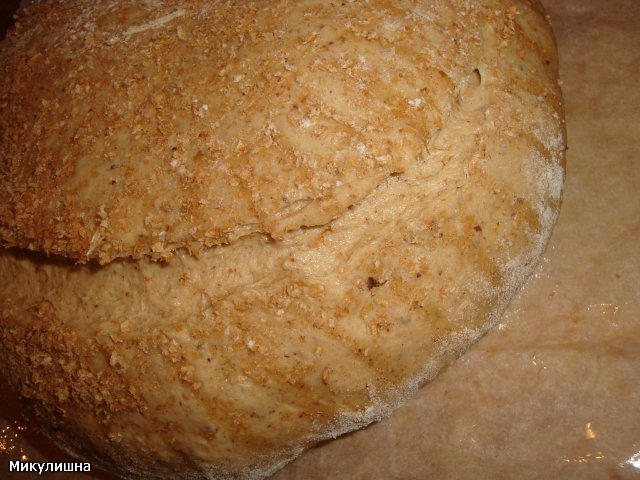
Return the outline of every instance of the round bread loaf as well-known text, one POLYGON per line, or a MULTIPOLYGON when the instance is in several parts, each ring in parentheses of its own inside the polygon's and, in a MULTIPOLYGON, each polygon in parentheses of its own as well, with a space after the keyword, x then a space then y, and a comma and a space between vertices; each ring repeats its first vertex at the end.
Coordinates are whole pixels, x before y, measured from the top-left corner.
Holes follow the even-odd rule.
POLYGON ((374 422, 391 412, 492 326, 542 254, 559 209, 563 179, 565 141, 555 44, 540 4, 535 0, 345 0, 181 1, 70 0, 41 2, 27 10, 0 48, 0 359, 11 385, 35 413, 44 429, 68 450, 126 478, 191 479, 258 479, 269 475, 311 445, 374 422))

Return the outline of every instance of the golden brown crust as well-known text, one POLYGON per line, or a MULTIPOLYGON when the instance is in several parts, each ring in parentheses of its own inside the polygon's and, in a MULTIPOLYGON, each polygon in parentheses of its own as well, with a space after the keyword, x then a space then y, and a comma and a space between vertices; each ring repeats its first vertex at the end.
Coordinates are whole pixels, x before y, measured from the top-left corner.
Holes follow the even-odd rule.
MULTIPOLYGON (((197 252, 256 231, 278 238, 291 229, 328 223, 360 200, 389 175, 401 172, 440 126, 453 101, 453 84, 448 73, 425 58, 418 60, 422 41, 411 25, 401 31, 369 32, 353 3, 338 8, 322 2, 287 2, 253 3, 167 2, 160 10, 151 3, 119 4, 109 7, 78 1, 39 7, 37 27, 23 26, 23 36, 13 35, 3 50, 1 129, 3 133, 1 235, 4 244, 64 255, 81 261, 96 258, 102 263, 125 256, 167 258, 178 247, 197 252), (39 42, 27 42, 29 36, 38 36, 39 42)), ((380 23, 396 9, 389 4, 373 12, 370 20, 380 23)))
POLYGON ((564 131, 554 43, 538 2, 465 1, 277 2, 134 2, 74 2, 40 5, 11 38, 1 54, 13 83, 1 83, 2 171, 1 233, 4 244, 62 255, 56 258, 5 248, 0 257, 0 360, 7 365, 11 382, 34 405, 45 425, 59 427, 63 444, 132 478, 262 478, 314 443, 375 421, 397 407, 423 382, 432 378, 492 325, 542 253, 559 209, 564 167, 564 131), (42 83, 47 69, 56 69, 50 86, 42 83), (29 61, 35 52, 57 61, 29 61), (55 104, 56 91, 70 95, 55 104))

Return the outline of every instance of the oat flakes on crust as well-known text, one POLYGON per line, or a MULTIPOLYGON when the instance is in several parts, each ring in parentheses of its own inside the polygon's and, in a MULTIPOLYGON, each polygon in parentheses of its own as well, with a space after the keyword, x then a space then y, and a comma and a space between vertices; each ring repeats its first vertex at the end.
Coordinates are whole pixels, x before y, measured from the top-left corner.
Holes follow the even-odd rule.
POLYGON ((399 8, 390 3, 365 19, 352 17, 356 6, 337 8, 325 2, 306 2, 304 14, 294 2, 164 2, 161 9, 153 2, 117 2, 73 1, 40 6, 10 38, 2 52, 0 130, 3 136, 0 232, 3 244, 63 255, 83 262, 95 258, 103 264, 121 256, 167 258, 179 247, 196 252, 258 231, 279 239, 288 231, 329 223, 366 196, 389 175, 398 174, 424 149, 427 141, 442 124, 455 99, 454 85, 447 67, 418 56, 422 39, 412 28, 396 28, 390 21, 381 33, 371 31, 369 22, 382 23, 399 8), (384 55, 378 55, 380 45, 386 45, 384 55), (394 51, 394 44, 401 44, 402 53, 394 51))
POLYGON ((12 384, 62 446, 127 478, 259 479, 265 477, 315 443, 368 424, 391 412, 492 326, 542 254, 559 209, 564 167, 564 130, 554 42, 539 3, 532 1, 376 1, 142 2, 75 0, 43 3, 27 14, 0 50, 0 237, 6 247, 0 253, 0 359, 12 384))

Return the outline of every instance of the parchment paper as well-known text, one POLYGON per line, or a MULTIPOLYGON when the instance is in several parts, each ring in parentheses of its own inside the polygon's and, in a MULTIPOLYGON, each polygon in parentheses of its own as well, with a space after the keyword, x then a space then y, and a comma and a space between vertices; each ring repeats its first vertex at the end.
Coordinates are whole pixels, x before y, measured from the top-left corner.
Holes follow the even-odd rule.
MULTIPOLYGON (((569 142, 567 179, 561 216, 541 265, 514 301, 501 325, 387 420, 314 448, 276 474, 273 480, 366 479, 403 480, 451 479, 631 479, 640 477, 640 0, 545 0, 558 39, 569 142)), ((72 461, 43 439, 21 414, 17 403, 0 384, 0 478, 54 478, 60 480, 113 479, 110 475, 94 471, 88 475, 55 473, 41 476, 22 473, 8 474, 8 461, 23 455, 31 461, 72 461)))

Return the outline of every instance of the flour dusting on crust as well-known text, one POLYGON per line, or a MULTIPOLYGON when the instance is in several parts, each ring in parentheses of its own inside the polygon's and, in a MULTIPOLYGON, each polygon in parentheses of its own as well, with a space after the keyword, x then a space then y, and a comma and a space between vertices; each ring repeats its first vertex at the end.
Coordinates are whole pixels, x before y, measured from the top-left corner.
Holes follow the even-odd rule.
POLYGON ((560 207, 564 170, 565 137, 555 47, 547 20, 537 2, 496 0, 325 2, 319 0, 250 2, 69 0, 65 2, 43 1, 28 11, 0 48, 0 330, 0 359, 12 385, 62 447, 128 479, 263 479, 313 445, 375 422, 392 412, 494 326, 543 253, 560 207))

